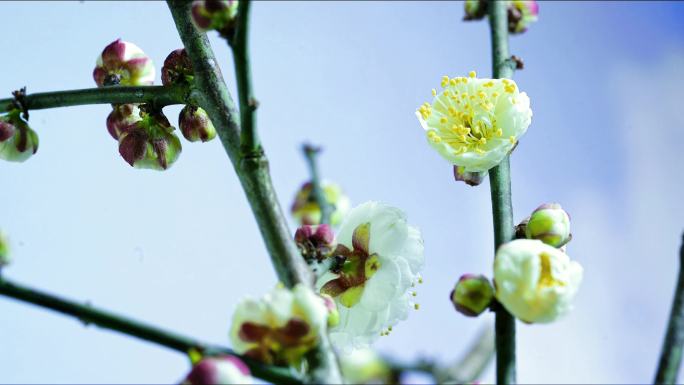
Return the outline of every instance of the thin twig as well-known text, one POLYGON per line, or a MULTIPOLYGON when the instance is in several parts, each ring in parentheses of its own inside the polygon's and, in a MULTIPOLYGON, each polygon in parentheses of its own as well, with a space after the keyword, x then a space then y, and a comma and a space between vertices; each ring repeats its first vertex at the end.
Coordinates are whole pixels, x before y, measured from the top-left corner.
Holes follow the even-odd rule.
MULTIPOLYGON (((191 2, 180 0, 168 0, 167 2, 182 41, 192 62, 195 73, 195 84, 199 105, 207 111, 217 131, 223 145, 236 170, 259 227, 267 249, 280 280, 288 287, 292 287, 299 283, 311 286, 313 282, 313 276, 297 248, 274 190, 268 168, 268 161, 263 151, 243 155, 240 150, 240 123, 237 119, 235 105, 223 79, 214 54, 205 34, 199 31, 192 22, 190 12, 191 2)), ((319 343, 312 356, 309 374, 312 381, 320 383, 340 383, 342 380, 335 355, 326 333, 320 332, 319 343)))
MULTIPOLYGON (((101 104, 151 103, 159 107, 175 104, 182 104, 190 101, 189 91, 187 87, 177 86, 116 86, 112 87, 95 88, 28 94, 22 97, 23 107, 29 110, 35 110, 82 105, 101 104)), ((7 112, 15 107, 15 98, 0 99, 0 112, 7 112)))
POLYGON ((239 356, 248 366, 253 376, 276 383, 301 383, 301 379, 291 369, 266 365, 245 357, 237 355, 230 349, 224 347, 207 344, 200 341, 104 310, 95 307, 89 304, 83 304, 12 282, 6 278, 0 277, 0 295, 29 303, 67 315, 75 317, 86 325, 93 324, 103 328, 112 330, 150 342, 158 344, 186 354, 193 350, 197 351, 204 355, 211 355, 228 354, 239 356))
POLYGON ((320 224, 330 224, 331 216, 333 209, 326 199, 322 184, 322 180, 318 168, 317 157, 321 150, 320 147, 317 147, 310 144, 305 144, 301 147, 309 168, 310 174, 310 181, 312 189, 311 192, 313 198, 320 210, 321 214, 320 224))
POLYGON ((678 374, 681 364, 684 345, 684 237, 683 235, 679 256, 679 273, 666 334, 663 345, 654 383, 657 384, 672 384, 677 383, 678 374))
MULTIPOLYGON (((495 242, 495 248, 513 239, 515 234, 511 196, 511 186, 509 157, 507 156, 500 164, 489 171, 495 242)), ((516 380, 516 361, 515 318, 502 306, 496 310, 495 324, 496 342, 497 384, 514 384, 516 380)), ((509 59, 508 44, 507 2, 499 1, 488 2, 488 8, 491 33, 493 68, 493 78, 511 78, 513 74, 513 68, 509 59)))

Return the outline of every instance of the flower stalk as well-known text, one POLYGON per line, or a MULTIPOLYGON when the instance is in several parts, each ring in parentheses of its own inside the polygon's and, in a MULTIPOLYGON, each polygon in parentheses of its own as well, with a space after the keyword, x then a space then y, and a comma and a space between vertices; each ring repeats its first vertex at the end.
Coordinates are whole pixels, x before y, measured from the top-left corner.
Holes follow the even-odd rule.
POLYGON ((673 384, 677 383, 678 375, 683 355, 684 345, 684 237, 683 237, 680 252, 680 266, 677 285, 676 287, 667 329, 654 382, 656 384, 673 384))
MULTIPOLYGON (((513 239, 515 235, 515 225, 513 221, 513 216, 509 157, 507 155, 499 165, 489 171, 494 228, 495 248, 513 239)), ((516 361, 515 318, 502 306, 497 306, 495 319, 496 371, 497 384, 516 384, 516 361)), ((488 4, 488 9, 491 33, 493 72, 493 78, 511 78, 516 64, 511 61, 508 46, 508 27, 506 2, 493 1, 488 4)))
POLYGON ((104 310, 85 304, 66 299, 26 286, 15 283, 0 276, 0 295, 29 303, 77 318, 86 325, 93 324, 106 329, 112 330, 150 342, 155 343, 186 354, 193 350, 205 355, 236 355, 247 364, 253 375, 269 382, 294 384, 303 382, 295 373, 286 368, 265 365, 245 357, 238 356, 230 349, 223 347, 204 343, 197 340, 104 310))

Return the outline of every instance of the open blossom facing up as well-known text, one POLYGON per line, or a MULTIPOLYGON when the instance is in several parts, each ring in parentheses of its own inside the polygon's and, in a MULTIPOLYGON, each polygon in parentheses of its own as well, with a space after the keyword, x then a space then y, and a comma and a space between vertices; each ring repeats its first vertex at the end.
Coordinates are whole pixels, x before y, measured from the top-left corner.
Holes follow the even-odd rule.
POLYGON ((248 367, 237 357, 227 355, 216 357, 208 357, 195 364, 190 372, 182 383, 184 385, 202 385, 245 384, 252 384, 252 379, 248 367))
POLYGON ((306 286, 299 284, 291 290, 280 287, 276 288, 260 299, 246 299, 239 303, 234 313, 230 335, 232 346, 236 352, 268 364, 282 364, 296 366, 301 362, 302 357, 319 343, 317 334, 327 326, 329 311, 323 299, 306 286))
POLYGON ((20 111, 14 110, 7 114, 0 116, 0 159, 15 162, 22 162, 26 160, 37 152, 39 141, 37 133, 29 127, 27 123, 20 115, 20 111))
POLYGON ((433 89, 433 102, 421 105, 416 113, 421 124, 425 131, 430 145, 452 164, 463 167, 463 172, 485 172, 499 164, 507 154, 512 151, 520 136, 524 134, 531 122, 532 112, 530 108, 530 101, 526 93, 519 91, 515 82, 508 79, 477 79, 475 72, 471 72, 468 77, 451 78, 444 76, 441 83, 442 89, 440 93, 433 89))
POLYGON ((341 226, 337 238, 337 247, 331 256, 334 260, 331 269, 321 274, 316 283, 317 289, 335 299, 340 316, 339 325, 330 329, 332 343, 343 349, 350 347, 361 347, 369 344, 381 335, 388 333, 394 325, 408 316, 409 309, 418 306, 412 303, 414 292, 409 289, 420 281, 419 272, 423 265, 423 242, 419 230, 407 224, 405 216, 401 210, 376 202, 367 202, 351 210, 341 226))
POLYGON ((528 323, 547 323, 552 322, 572 309, 572 302, 582 281, 583 270, 580 264, 572 260, 562 251, 537 240, 518 239, 507 243, 499 247, 497 251, 494 266, 494 277, 497 299, 508 311, 521 320, 528 323))
POLYGON ((93 77, 98 87, 114 85, 136 86, 137 85, 149 85, 153 84, 155 76, 155 68, 150 58, 135 44, 117 39, 105 48, 97 60, 96 67, 93 72, 93 77))
MULTIPOLYGON (((296 194, 295 199, 291 207, 291 213, 295 220, 301 225, 316 225, 320 224, 321 218, 321 211, 312 193, 313 190, 311 182, 307 182, 301 186, 300 190, 296 194)), ((350 208, 350 200, 343 192, 339 185, 325 181, 324 180, 321 184, 325 198, 328 204, 332 206, 333 210, 330 217, 330 223, 333 225, 339 224, 350 208)))

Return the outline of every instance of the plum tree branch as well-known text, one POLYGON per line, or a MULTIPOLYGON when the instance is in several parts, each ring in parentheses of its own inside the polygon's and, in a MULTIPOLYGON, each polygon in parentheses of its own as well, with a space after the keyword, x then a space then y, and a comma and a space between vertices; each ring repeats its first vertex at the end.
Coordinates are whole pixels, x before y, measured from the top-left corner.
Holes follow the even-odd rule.
MULTIPOLYGON (((82 105, 103 104, 150 103, 160 107, 168 105, 189 103, 191 99, 190 91, 187 87, 179 86, 115 86, 111 87, 95 88, 28 94, 22 98, 25 109, 35 110, 82 105)), ((0 99, 0 112, 7 112, 15 107, 15 98, 0 99)))
POLYGON ((186 354, 194 349, 204 355, 214 355, 227 354, 236 355, 247 364, 251 372, 255 376, 270 382, 294 384, 303 382, 295 372, 287 368, 266 365, 245 357, 238 356, 230 349, 225 347, 207 344, 192 338, 116 314, 112 312, 100 309, 88 304, 83 304, 12 282, 4 277, 0 277, 0 295, 53 310, 57 312, 77 318, 86 325, 93 324, 106 329, 112 330, 150 342, 161 345, 186 354))
MULTIPOLYGON (((182 41, 192 63, 195 74, 195 90, 199 105, 207 111, 242 184, 243 189, 250 204, 273 264, 280 280, 288 287, 292 287, 299 283, 309 286, 313 285, 313 276, 296 246, 273 187, 265 154, 259 147, 259 151, 243 153, 241 149, 241 124, 232 98, 223 79, 214 53, 205 34, 198 30, 191 20, 191 2, 182 0, 168 0, 167 2, 182 41)), ((310 373, 311 381, 321 383, 341 383, 342 381, 336 357, 326 333, 320 332, 319 343, 312 355, 310 373)), ((248 25, 246 20, 240 21, 245 29, 248 25)))

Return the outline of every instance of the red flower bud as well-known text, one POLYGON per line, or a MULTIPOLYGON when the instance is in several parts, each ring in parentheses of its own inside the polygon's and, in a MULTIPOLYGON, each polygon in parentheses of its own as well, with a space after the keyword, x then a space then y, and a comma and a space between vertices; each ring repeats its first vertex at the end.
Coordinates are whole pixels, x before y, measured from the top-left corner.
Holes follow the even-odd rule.
POLYGON ((194 142, 200 140, 204 142, 210 141, 216 137, 216 130, 205 110, 196 106, 186 105, 181 111, 179 115, 179 127, 184 137, 189 141, 194 142))

